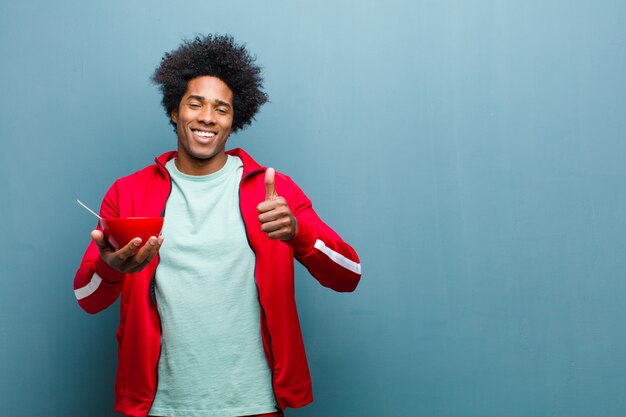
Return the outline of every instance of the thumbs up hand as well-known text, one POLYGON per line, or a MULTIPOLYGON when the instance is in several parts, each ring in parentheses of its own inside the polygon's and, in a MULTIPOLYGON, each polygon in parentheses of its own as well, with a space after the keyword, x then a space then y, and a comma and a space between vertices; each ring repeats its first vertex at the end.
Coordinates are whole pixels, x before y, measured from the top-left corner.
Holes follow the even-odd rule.
POLYGON ((257 210, 259 214, 258 218, 261 225, 261 230, 266 233, 270 239, 279 239, 285 241, 289 240, 295 236, 298 227, 297 220, 291 211, 285 199, 276 193, 275 184, 275 170, 272 168, 267 168, 265 175, 266 199, 257 206, 257 210))

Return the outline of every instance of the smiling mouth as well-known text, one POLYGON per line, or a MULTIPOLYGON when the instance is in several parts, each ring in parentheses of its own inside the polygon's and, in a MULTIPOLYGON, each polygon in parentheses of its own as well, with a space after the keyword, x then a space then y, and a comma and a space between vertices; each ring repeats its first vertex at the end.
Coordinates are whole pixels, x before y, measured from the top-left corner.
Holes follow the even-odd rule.
POLYGON ((200 137, 207 138, 211 138, 216 136, 217 134, 216 132, 212 132, 199 130, 192 129, 192 132, 196 135, 200 137))

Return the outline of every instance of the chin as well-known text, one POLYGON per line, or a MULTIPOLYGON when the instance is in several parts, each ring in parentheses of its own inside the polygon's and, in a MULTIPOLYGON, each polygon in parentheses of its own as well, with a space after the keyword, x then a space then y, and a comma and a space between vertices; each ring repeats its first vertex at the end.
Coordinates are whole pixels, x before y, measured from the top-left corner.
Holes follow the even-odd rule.
POLYGON ((196 159, 203 160, 208 160, 213 158, 219 155, 220 153, 219 151, 215 150, 216 151, 206 152, 201 152, 193 153, 191 156, 196 159))

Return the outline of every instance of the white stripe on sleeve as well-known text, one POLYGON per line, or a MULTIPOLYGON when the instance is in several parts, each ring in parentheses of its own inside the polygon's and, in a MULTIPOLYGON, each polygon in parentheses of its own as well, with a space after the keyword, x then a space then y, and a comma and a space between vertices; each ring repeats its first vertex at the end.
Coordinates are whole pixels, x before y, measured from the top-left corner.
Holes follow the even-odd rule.
POLYGON ((357 274, 361 274, 361 264, 353 261, 349 259, 337 252, 327 247, 324 242, 319 239, 317 239, 314 245, 315 248, 319 250, 326 255, 333 261, 339 265, 357 274))
POLYGON ((95 292, 98 288, 102 281, 102 278, 96 273, 94 273, 93 277, 87 285, 81 288, 74 290, 77 301, 87 297, 95 292))

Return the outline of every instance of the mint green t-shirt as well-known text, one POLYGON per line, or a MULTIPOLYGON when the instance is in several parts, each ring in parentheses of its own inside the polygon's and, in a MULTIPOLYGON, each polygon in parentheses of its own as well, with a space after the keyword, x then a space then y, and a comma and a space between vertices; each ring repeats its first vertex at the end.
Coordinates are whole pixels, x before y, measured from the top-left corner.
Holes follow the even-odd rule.
POLYGON ((206 176, 192 176, 180 173, 172 159, 165 165, 172 178, 172 190, 166 206, 163 230, 164 242, 160 250, 160 262, 157 269, 155 291, 162 328, 162 345, 158 368, 158 382, 155 400, 149 414, 172 417, 231 417, 272 412, 276 411, 270 371, 263 349, 260 326, 260 309, 257 289, 254 278, 255 256, 248 243, 239 205, 239 188, 243 167, 240 159, 229 155, 226 164, 221 170, 206 176))

